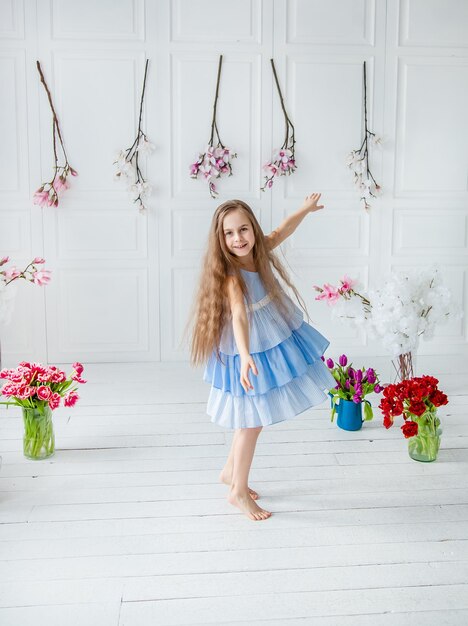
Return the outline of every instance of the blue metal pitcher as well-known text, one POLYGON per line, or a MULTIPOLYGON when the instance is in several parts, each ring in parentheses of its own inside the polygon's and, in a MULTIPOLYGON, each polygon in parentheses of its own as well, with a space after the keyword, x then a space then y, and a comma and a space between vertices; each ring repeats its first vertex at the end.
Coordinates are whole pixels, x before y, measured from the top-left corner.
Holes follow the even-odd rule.
POLYGON ((338 415, 337 424, 340 428, 350 431, 355 431, 361 429, 364 421, 362 417, 362 403, 355 403, 352 401, 340 399, 337 405, 337 411, 338 415))

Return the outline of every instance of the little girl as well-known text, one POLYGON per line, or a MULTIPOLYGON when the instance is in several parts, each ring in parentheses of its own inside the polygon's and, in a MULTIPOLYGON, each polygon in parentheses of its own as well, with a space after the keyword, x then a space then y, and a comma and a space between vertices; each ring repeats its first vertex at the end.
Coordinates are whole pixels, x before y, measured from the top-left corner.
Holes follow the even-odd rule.
POLYGON ((230 486, 229 501, 253 520, 264 520, 272 514, 254 502, 260 496, 248 486, 248 478, 257 439, 263 427, 291 418, 326 399, 325 391, 336 384, 321 358, 330 342, 303 320, 303 313, 283 291, 273 271, 289 286, 304 310, 303 302, 280 262, 272 251, 294 232, 306 215, 324 208, 319 203, 321 193, 306 197, 302 207, 270 234, 265 236, 251 208, 240 200, 227 201, 218 207, 213 216, 195 307, 194 324, 191 345, 191 357, 194 364, 207 363, 204 379, 212 384, 207 410, 213 422, 235 431, 229 456, 220 477, 221 481, 230 486))

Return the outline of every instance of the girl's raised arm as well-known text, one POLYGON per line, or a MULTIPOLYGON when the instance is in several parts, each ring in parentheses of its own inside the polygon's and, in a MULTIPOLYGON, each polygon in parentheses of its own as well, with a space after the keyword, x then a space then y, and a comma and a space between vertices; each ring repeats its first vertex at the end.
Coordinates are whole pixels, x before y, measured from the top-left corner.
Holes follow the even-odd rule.
POLYGON ((265 238, 267 245, 271 250, 281 244, 284 240, 292 234, 308 213, 315 212, 325 207, 322 205, 318 205, 321 195, 320 193, 314 193, 306 197, 303 204, 300 209, 285 219, 282 224, 269 234, 265 238))
POLYGON ((255 375, 259 375, 254 361, 249 351, 249 330, 247 314, 243 294, 236 277, 232 276, 228 276, 227 281, 227 294, 231 310, 234 336, 241 360, 241 374, 240 381, 242 386, 246 392, 253 387, 249 379, 249 370, 251 369, 255 375))

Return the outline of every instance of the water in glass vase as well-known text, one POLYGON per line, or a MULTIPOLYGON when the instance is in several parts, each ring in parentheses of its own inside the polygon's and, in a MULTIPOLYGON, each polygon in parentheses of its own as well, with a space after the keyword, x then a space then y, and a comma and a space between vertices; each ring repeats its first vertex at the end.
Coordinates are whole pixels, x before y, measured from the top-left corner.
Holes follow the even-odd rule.
POLYGON ((25 457, 34 460, 39 460, 47 458, 53 455, 55 450, 55 441, 52 418, 52 411, 48 406, 40 409, 36 408, 26 408, 22 407, 24 427, 23 444, 23 452, 25 457))
POLYGON ((431 414, 428 422, 424 422, 422 418, 426 418, 427 413, 418 420, 418 434, 408 439, 408 452, 410 457, 414 460, 424 462, 431 462, 437 459, 440 446, 440 435, 442 431, 440 427, 440 421, 435 414, 431 414))

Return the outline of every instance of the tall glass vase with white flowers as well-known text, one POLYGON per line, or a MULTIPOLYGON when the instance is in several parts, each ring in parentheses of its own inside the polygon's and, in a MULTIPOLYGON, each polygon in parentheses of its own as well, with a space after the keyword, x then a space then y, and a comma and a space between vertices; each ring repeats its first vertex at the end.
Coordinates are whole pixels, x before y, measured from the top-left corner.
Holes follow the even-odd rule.
POLYGON ((451 293, 442 283, 438 270, 434 268, 394 272, 382 282, 378 288, 363 292, 356 281, 346 276, 340 280, 340 285, 336 286, 327 283, 322 286, 313 286, 318 293, 316 300, 326 301, 333 309, 332 316, 337 319, 348 321, 360 328, 365 328, 371 337, 379 338, 386 350, 391 353, 398 381, 414 377, 413 356, 418 347, 421 335, 427 340, 433 337, 436 325, 447 321, 448 317, 460 317, 459 309, 452 301, 451 293))

